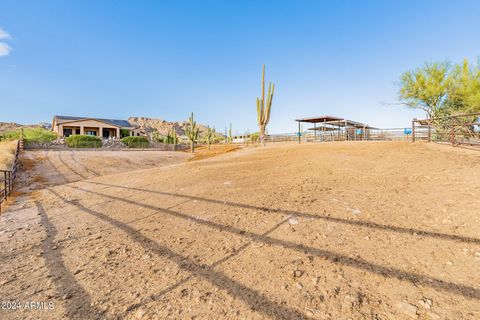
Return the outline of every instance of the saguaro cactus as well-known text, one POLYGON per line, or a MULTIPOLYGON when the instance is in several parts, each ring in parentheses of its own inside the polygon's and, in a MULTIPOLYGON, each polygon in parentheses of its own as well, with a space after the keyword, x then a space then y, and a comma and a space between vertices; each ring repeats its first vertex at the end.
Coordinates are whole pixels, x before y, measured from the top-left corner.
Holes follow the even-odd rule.
POLYGON ((205 139, 207 143, 208 147, 208 150, 210 150, 210 146, 213 141, 214 141, 215 135, 215 127, 211 128, 208 126, 207 125, 207 130, 205 135, 205 139))
POLYGON ((194 120, 194 116, 192 111, 190 119, 189 120, 189 125, 186 127, 185 132, 187 137, 190 141, 191 145, 191 152, 194 153, 195 145, 198 139, 199 132, 199 128, 194 120))
POLYGON ((273 83, 269 82, 267 97, 265 102, 265 65, 263 65, 262 74, 262 94, 261 98, 256 98, 257 110, 257 117, 259 128, 260 141, 265 146, 265 133, 266 127, 269 122, 270 118, 271 106, 272 104, 275 87, 273 83))
POLYGON ((230 123, 229 132, 228 141, 230 145, 233 141, 232 128, 232 123, 230 123))
POLYGON ((176 150, 177 140, 177 134, 175 128, 173 127, 171 132, 170 134, 171 140, 172 145, 173 143, 173 150, 176 150))

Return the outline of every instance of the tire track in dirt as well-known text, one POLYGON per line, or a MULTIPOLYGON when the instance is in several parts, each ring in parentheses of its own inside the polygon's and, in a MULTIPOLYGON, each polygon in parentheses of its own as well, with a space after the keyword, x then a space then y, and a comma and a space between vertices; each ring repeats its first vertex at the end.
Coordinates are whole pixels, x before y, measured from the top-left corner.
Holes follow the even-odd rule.
POLYGON ((75 153, 74 151, 70 151, 70 154, 71 158, 75 163, 84 168, 84 170, 90 173, 94 176, 100 176, 100 174, 91 169, 81 162, 75 157, 75 153))
POLYGON ((45 157, 50 166, 57 172, 58 176, 60 176, 65 182, 65 184, 67 184, 71 182, 71 181, 66 178, 65 176, 58 168, 53 162, 49 155, 51 151, 49 150, 45 152, 45 157))
POLYGON ((61 163, 68 169, 76 175, 80 177, 81 179, 79 180, 85 180, 89 178, 83 174, 79 172, 71 166, 65 162, 65 161, 62 156, 62 151, 59 151, 58 154, 58 158, 61 163))

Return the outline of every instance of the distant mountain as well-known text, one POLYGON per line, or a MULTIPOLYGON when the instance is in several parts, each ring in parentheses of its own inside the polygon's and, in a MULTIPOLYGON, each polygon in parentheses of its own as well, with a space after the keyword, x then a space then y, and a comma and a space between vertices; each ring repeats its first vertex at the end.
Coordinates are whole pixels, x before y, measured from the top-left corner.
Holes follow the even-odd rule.
MULTIPOLYGON (((178 136, 185 136, 185 130, 188 125, 188 121, 176 122, 171 122, 159 119, 143 117, 131 117, 127 120, 133 125, 138 126, 146 132, 150 137, 154 132, 158 131, 160 135, 166 136, 174 129, 178 136)), ((200 133, 202 137, 207 130, 207 126, 197 123, 200 133)), ((217 132, 216 135, 219 137, 223 137, 222 133, 217 132)))

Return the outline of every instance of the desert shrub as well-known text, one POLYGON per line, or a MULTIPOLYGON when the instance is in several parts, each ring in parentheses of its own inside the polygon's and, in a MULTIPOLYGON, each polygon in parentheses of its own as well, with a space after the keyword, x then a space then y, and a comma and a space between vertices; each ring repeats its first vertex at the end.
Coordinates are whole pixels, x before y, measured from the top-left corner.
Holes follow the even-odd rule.
POLYGON ((96 136, 84 135, 71 135, 65 139, 68 147, 75 148, 98 148, 102 146, 102 139, 96 136))
POLYGON ((12 131, 7 131, 3 133, 0 140, 17 140, 19 139, 21 135, 20 130, 16 130, 12 131))
POLYGON ((15 157, 15 153, 17 145, 17 141, 16 140, 13 140, 9 141, 4 141, 0 142, 0 170, 10 170, 15 157))
POLYGON ((42 128, 25 128, 24 131, 24 139, 26 143, 47 143, 53 141, 57 138, 57 134, 55 132, 42 128))
POLYGON ((120 129, 120 137, 122 138, 126 137, 130 135, 130 130, 126 129, 120 129))
POLYGON ((152 133, 152 140, 155 142, 163 143, 167 143, 167 137, 162 135, 157 131, 156 131, 152 133))
POLYGON ((142 136, 127 136, 129 137, 122 138, 121 141, 126 144, 129 148, 148 148, 149 146, 149 142, 147 138, 142 136))
POLYGON ((254 133, 250 134, 250 140, 253 142, 258 142, 259 140, 259 132, 254 133))
MULTIPOLYGON (((23 128, 23 134, 24 140, 26 144, 31 143, 47 143, 57 139, 57 134, 54 132, 44 128, 23 128)), ((16 140, 20 139, 21 135, 21 129, 12 131, 6 132, 2 135, 2 140, 16 140)))

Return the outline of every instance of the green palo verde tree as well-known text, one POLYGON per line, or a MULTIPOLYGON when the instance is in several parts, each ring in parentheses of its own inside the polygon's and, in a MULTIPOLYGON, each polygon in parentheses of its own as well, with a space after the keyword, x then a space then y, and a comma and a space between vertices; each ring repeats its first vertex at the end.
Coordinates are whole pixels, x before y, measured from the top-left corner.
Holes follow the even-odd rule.
POLYGON ((269 122, 270 118, 271 107, 275 88, 274 84, 270 82, 268 86, 268 90, 266 100, 265 99, 265 65, 263 65, 262 72, 262 93, 261 98, 256 98, 257 112, 257 119, 259 127, 260 142, 265 146, 265 135, 266 127, 269 122))
POLYGON ((207 130, 205 134, 205 140, 208 146, 208 150, 210 150, 210 146, 213 141, 214 143, 215 135, 215 127, 211 128, 208 126, 207 125, 207 130))
POLYGON ((452 84, 448 93, 448 97, 446 104, 447 109, 445 113, 449 115, 456 114, 461 114, 476 113, 480 112, 480 65, 474 66, 469 63, 467 59, 464 59, 463 63, 455 65, 451 73, 452 79, 452 84))
POLYGON ((448 93, 452 86, 452 78, 449 72, 450 68, 449 63, 426 63, 423 67, 408 71, 402 74, 400 80, 399 99, 402 104, 410 108, 423 110, 426 114, 428 118, 435 118, 442 114, 446 105, 448 93))
POLYGON ((199 128, 194 120, 194 115, 192 111, 189 121, 188 125, 185 130, 186 135, 190 142, 191 146, 191 152, 194 153, 195 147, 195 143, 197 142, 199 134, 199 128))

